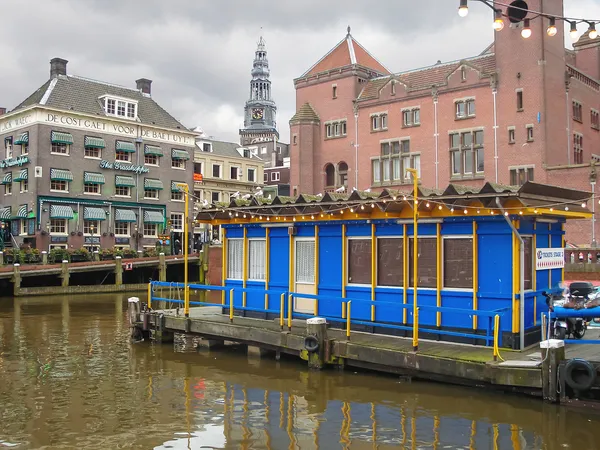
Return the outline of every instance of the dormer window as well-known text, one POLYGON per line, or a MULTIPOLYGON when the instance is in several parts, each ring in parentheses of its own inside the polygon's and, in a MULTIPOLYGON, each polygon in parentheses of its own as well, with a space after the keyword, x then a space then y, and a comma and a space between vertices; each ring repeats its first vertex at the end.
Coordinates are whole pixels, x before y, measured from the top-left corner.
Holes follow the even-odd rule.
POLYGON ((137 109, 138 105, 136 101, 125 99, 114 98, 104 97, 102 100, 104 104, 104 108, 107 115, 110 115, 135 120, 137 117, 137 109))

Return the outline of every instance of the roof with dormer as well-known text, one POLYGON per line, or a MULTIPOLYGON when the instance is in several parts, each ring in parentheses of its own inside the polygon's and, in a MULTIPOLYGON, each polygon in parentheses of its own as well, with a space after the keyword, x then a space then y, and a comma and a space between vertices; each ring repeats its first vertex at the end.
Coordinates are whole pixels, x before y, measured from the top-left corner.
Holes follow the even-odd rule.
POLYGON ((359 43, 352 36, 350 32, 350 27, 348 27, 348 32, 345 38, 335 45, 331 50, 304 73, 300 78, 302 78, 338 68, 354 65, 362 66, 371 69, 380 74, 390 74, 391 72, 359 43))

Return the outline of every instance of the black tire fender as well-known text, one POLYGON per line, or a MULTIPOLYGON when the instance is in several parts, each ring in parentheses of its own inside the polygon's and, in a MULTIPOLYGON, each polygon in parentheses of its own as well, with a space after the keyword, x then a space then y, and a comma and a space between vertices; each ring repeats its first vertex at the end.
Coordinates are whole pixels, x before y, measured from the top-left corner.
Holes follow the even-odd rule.
POLYGON ((588 361, 580 358, 575 358, 568 361, 565 367, 565 381, 569 387, 577 391, 587 391, 592 387, 596 378, 596 370, 592 364, 588 361))
POLYGON ((310 353, 314 353, 318 351, 319 349, 319 343, 316 336, 312 335, 309 335, 305 337, 304 344, 305 349, 310 353))

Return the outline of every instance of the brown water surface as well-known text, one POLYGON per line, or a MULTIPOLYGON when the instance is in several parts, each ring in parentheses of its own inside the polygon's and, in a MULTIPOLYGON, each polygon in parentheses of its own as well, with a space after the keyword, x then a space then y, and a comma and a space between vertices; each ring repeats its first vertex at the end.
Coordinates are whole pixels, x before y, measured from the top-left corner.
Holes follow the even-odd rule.
POLYGON ((130 344, 125 295, 94 295, 22 299, 0 299, 0 447, 69 449, 166 448, 289 449, 532 449, 600 449, 600 416, 581 411, 554 407, 537 400, 479 390, 403 380, 396 377, 337 371, 309 372, 301 362, 250 359, 242 349, 231 348, 225 351, 176 352, 172 345, 130 344))

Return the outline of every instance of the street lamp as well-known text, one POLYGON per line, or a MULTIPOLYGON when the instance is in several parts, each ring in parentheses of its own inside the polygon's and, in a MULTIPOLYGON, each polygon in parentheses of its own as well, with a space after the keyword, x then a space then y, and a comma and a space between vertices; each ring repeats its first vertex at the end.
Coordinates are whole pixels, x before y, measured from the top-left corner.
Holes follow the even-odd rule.
POLYGON ((95 249, 94 242, 94 231, 95 225, 94 227, 93 222, 90 226, 91 242, 91 244, 92 254, 95 249))
POLYGON ((189 254, 188 233, 189 220, 188 216, 189 212, 189 188, 187 184, 183 183, 176 183, 176 187, 183 191, 185 200, 184 213, 184 283, 184 315, 189 318, 189 299, 188 276, 188 252, 189 254))

